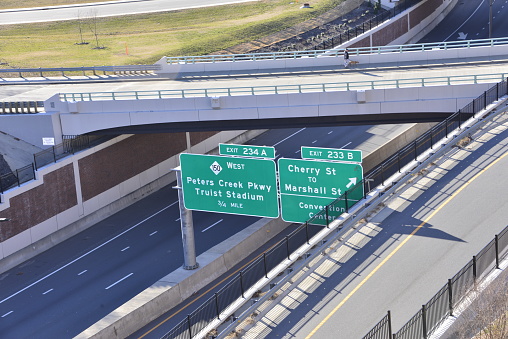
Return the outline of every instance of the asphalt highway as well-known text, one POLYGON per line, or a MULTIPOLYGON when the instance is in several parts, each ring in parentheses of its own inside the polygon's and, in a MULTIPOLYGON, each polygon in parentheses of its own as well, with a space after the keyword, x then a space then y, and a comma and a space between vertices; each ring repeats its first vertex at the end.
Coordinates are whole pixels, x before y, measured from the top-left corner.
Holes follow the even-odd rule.
POLYGON ((190 1, 184 0, 123 0, 119 1, 106 1, 99 3, 94 3, 44 7, 0 10, 0 25, 30 23, 69 20, 73 20, 86 17, 102 17, 126 15, 170 11, 228 4, 256 1, 257 0, 194 0, 190 1))

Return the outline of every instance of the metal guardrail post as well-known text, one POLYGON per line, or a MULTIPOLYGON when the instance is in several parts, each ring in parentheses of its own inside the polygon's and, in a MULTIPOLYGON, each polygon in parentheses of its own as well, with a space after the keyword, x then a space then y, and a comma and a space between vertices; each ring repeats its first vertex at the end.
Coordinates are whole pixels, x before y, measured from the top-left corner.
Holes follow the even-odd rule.
POLYGON ((392 338, 394 336, 393 333, 391 321, 391 312, 389 309, 387 313, 388 329, 389 337, 392 338))
POLYGON ((290 260, 290 256, 291 252, 290 254, 289 243, 289 236, 286 236, 285 239, 286 245, 287 255, 287 259, 290 260))

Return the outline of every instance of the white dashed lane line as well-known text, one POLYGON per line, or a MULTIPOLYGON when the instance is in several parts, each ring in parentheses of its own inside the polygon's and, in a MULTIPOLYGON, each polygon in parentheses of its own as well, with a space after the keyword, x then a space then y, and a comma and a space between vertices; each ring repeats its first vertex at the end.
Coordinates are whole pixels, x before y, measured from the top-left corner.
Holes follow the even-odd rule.
POLYGON ((9 311, 11 312, 5 313, 5 314, 1 316, 3 318, 11 314, 12 312, 13 314, 13 311, 9 311))
POLYGON ((129 249, 131 247, 129 246, 125 247, 125 248, 121 250, 123 252, 129 249))
POLYGON ((79 273, 78 272, 78 276, 79 276, 87 272, 87 270, 85 270, 79 273))
POLYGON ((159 231, 155 231, 150 234, 148 235, 150 236, 154 235, 159 231))
POLYGON ((273 147, 274 147, 283 142, 287 140, 297 134, 301 132, 307 128, 303 128, 301 129, 287 137, 274 144, 273 147))
POLYGON ((210 229, 219 223, 223 221, 223 219, 220 219, 220 220, 216 222, 210 226, 201 231, 202 232, 204 232, 208 230, 209 229, 210 229))
POLYGON ((105 288, 107 290, 121 282, 129 277, 133 275, 133 273, 131 273, 121 279, 112 284, 105 288))
POLYGON ((52 288, 48 290, 47 291, 42 293, 44 295, 45 295, 51 292, 52 290, 53 292, 53 288, 52 288))

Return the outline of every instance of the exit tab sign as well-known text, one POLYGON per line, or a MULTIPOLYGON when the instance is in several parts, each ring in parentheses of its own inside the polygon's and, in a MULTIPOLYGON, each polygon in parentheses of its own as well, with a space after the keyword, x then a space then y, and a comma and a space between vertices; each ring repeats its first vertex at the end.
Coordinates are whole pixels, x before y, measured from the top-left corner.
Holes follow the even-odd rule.
POLYGON ((301 146, 301 155, 302 159, 310 159, 325 160, 347 162, 351 162, 362 163, 362 150, 333 149, 329 148, 322 148, 301 146))
POLYGON ((224 144, 220 143, 219 146, 219 154, 222 155, 238 156, 251 157, 262 158, 275 159, 275 148, 268 146, 241 145, 231 144, 224 144))

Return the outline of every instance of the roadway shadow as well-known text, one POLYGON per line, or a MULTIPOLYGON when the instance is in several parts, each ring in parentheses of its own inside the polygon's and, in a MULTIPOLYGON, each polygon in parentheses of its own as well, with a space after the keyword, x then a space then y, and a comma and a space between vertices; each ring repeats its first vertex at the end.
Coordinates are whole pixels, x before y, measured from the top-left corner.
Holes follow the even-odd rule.
MULTIPOLYGON (((359 284, 354 279, 367 276, 368 272, 378 265, 378 260, 389 253, 409 235, 413 233, 422 223, 419 219, 411 218, 405 218, 403 224, 396 224, 390 220, 388 225, 383 224, 376 228, 377 233, 370 235, 365 234, 365 241, 361 241, 361 246, 347 242, 343 245, 357 251, 353 254, 335 262, 338 267, 331 275, 320 275, 314 271, 311 275, 317 282, 318 286, 309 292, 300 291, 303 296, 297 300, 298 305, 294 308, 287 306, 284 312, 303 316, 295 323, 295 316, 288 316, 273 326, 265 323, 268 329, 263 332, 269 337, 279 337, 290 338, 302 336, 298 332, 308 324, 316 322, 312 319, 314 315, 322 313, 324 308, 336 297, 340 295, 346 296, 351 284, 359 284)), ((463 242, 465 241, 451 234, 436 228, 430 224, 424 224, 414 235, 418 237, 424 237, 448 241, 463 242)), ((340 334, 340 327, 346 328, 349 324, 343 323, 336 323, 336 329, 340 334)), ((368 300, 364 300, 366 304, 357 306, 362 309, 369 309, 368 300)), ((400 212, 394 211, 391 219, 399 219, 400 212)), ((391 272, 391 275, 404 275, 403 271, 391 272)), ((371 328, 365 328, 365 335, 371 328)), ((328 258, 332 263, 335 259, 328 258)))

